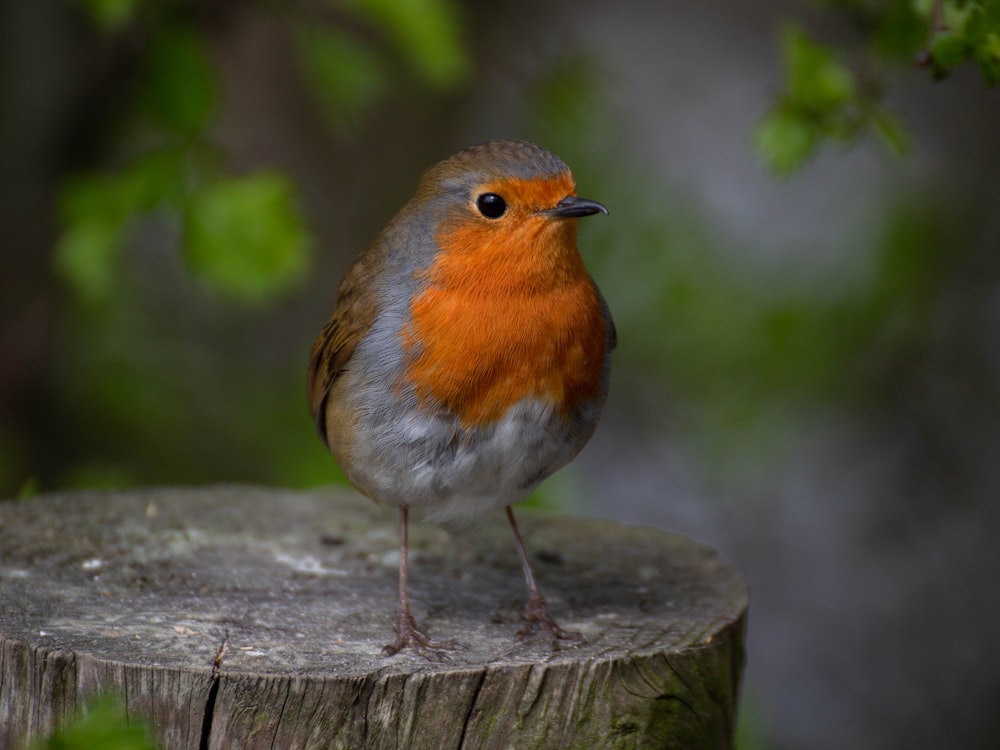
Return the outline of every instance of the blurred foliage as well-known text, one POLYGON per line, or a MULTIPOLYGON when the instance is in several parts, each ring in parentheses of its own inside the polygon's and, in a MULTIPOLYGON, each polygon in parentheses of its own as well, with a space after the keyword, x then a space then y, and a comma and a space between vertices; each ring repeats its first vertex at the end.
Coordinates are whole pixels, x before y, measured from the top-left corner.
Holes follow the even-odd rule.
POLYGON ((294 204, 292 183, 283 175, 271 172, 243 178, 223 178, 203 187, 199 199, 189 205, 185 218, 184 250, 187 262, 192 271, 230 297, 249 300, 265 300, 300 280, 307 270, 307 260, 303 251, 309 239, 294 204))
MULTIPOLYGON (((137 75, 124 81, 131 97, 118 152, 99 156, 117 168, 80 173, 66 180, 57 205, 63 229, 54 256, 55 268, 79 300, 54 347, 59 352, 47 385, 58 397, 48 418, 80 428, 44 437, 47 452, 73 456, 73 465, 51 467, 36 481, 22 475, 20 467, 44 465, 14 434, 1 435, 0 477, 7 487, 88 486, 217 481, 228 476, 300 487, 328 481, 335 469, 304 415, 301 353, 264 351, 260 342, 287 339, 287 332, 266 332, 278 302, 309 274, 311 238, 303 220, 295 184, 275 169, 232 175, 210 131, 222 92, 209 47, 213 28, 191 3, 158 0, 77 0, 104 35, 139 39, 137 75), (152 228, 165 237, 173 264, 131 252, 133 237, 152 228), (224 356, 234 303, 243 320, 236 357, 224 356), (219 342, 217 350, 206 354, 204 340, 219 342), (159 274, 177 284, 164 292, 159 274), (204 335, 200 343, 187 340, 193 330, 204 335)), ((850 394, 855 363, 869 360, 876 335, 906 346, 898 317, 933 276, 945 219, 940 212, 899 207, 877 240, 844 239, 871 243, 872 278, 835 284, 763 284, 734 264, 698 208, 675 197, 665 208, 658 175, 641 175, 641 155, 605 154, 593 144, 616 140, 604 93, 614 84, 592 60, 570 48, 537 77, 520 134, 552 147, 573 166, 581 190, 610 203, 616 221, 587 221, 582 229, 587 260, 610 300, 622 334, 616 379, 638 373, 667 391, 672 410, 709 459, 729 467, 737 454, 766 471, 761 454, 779 455, 784 434, 775 421, 790 420, 824 397, 850 394), (670 335, 656 336, 658 321, 671 321, 670 335), (635 268, 643 268, 643 284, 636 284, 635 268), (901 230, 909 220, 918 232, 901 230)), ((400 69, 427 87, 459 86, 470 73, 457 7, 444 0, 329 1, 332 16, 306 19, 286 9, 274 16, 287 35, 315 105, 342 134, 358 127, 376 102, 400 84, 400 69)), ((876 77, 843 62, 840 52, 791 25, 781 35, 787 89, 757 132, 756 147, 775 170, 786 174, 801 165, 826 140, 849 142, 874 126, 893 149, 905 148, 905 134, 880 104, 876 77)), ((868 58, 909 59, 928 42, 933 4, 896 0, 884 3, 840 0, 828 3, 857 22, 868 58)), ((978 40, 969 50, 987 49, 994 3, 941 3, 951 34, 978 40)), ((570 481, 549 483, 531 502, 551 507, 578 493, 570 481)), ((637 382, 623 390, 641 400, 644 385, 637 382)), ((248 12, 275 13, 266 3, 248 12)))
POLYGON ((32 745, 32 750, 157 750, 150 728, 145 723, 127 722, 124 712, 118 701, 111 697, 106 697, 87 706, 82 714, 59 729, 45 741, 32 745))
MULTIPOLYGON (((119 272, 121 252, 136 224, 153 213, 179 226, 183 255, 193 274, 223 296, 236 301, 262 304, 274 300, 304 278, 309 265, 309 233, 299 210, 297 189, 289 179, 273 170, 244 175, 228 174, 224 155, 211 143, 210 126, 220 96, 217 72, 206 49, 205 13, 197 13, 199 3, 162 0, 78 0, 96 26, 109 34, 130 34, 143 40, 139 73, 133 83, 134 119, 147 145, 116 170, 86 173, 67 182, 59 202, 63 231, 56 249, 55 268, 82 300, 90 303, 107 302, 113 276, 119 272)), ((457 7, 449 0, 329 0, 329 10, 351 17, 348 24, 308 22, 262 3, 258 12, 272 12, 287 25, 307 84, 331 123, 341 128, 356 123, 387 89, 390 75, 385 51, 369 37, 383 38, 425 85, 443 89, 463 82, 470 68, 462 43, 457 7)))
POLYGON ((168 26, 156 30, 148 49, 143 85, 139 92, 143 110, 167 132, 182 138, 196 137, 204 130, 214 109, 218 96, 216 79, 202 40, 195 30, 179 26, 168 26))
MULTIPOLYGON (((657 401, 663 420, 685 436, 716 481, 744 483, 770 475, 799 438, 798 427, 821 410, 866 408, 879 398, 875 390, 900 357, 924 342, 936 288, 951 244, 944 239, 953 228, 950 214, 939 205, 931 212, 922 198, 913 194, 886 208, 884 224, 873 236, 845 237, 845 242, 863 242, 870 262, 865 272, 852 277, 787 280, 780 284, 764 283, 736 265, 695 208, 678 201, 669 216, 644 193, 632 191, 625 210, 633 216, 658 217, 659 221, 617 221, 613 228, 594 226, 590 245, 599 258, 594 272, 609 296, 620 329, 619 373, 642 373, 642 378, 624 389, 636 400, 633 409, 650 409, 645 395, 649 382, 666 391, 667 401, 657 401), (669 329, 650 332, 651 321, 670 321, 669 329), (636 284, 630 269, 643 268, 643 284, 636 284)), ((621 201, 625 187, 612 191, 621 201)))
POLYGON ((930 13, 933 19, 933 33, 929 49, 920 61, 929 68, 936 78, 944 77, 952 68, 970 61, 976 63, 986 81, 992 86, 1000 81, 1000 0, 955 0, 948 2, 929 0, 916 0, 916 6, 925 13, 930 13))
POLYGON ((55 344, 61 361, 73 366, 58 369, 52 384, 59 400, 52 408, 70 415, 67 432, 48 437, 49 450, 66 449, 74 461, 57 476, 62 487, 124 487, 139 484, 202 484, 234 479, 303 488, 328 483, 338 478, 337 467, 312 428, 304 395, 305 352, 291 347, 276 350, 274 341, 295 340, 287 331, 275 332, 274 312, 246 310, 235 341, 228 304, 211 305, 197 299, 196 289, 179 296, 176 288, 159 289, 131 264, 116 279, 113 304, 83 310, 55 344))
POLYGON ((805 162, 823 139, 844 143, 854 141, 868 126, 874 126, 889 148, 898 153, 905 149, 905 136, 900 126, 878 105, 875 97, 863 92, 860 83, 847 67, 838 62, 833 51, 812 41, 798 27, 790 26, 783 32, 781 45, 786 82, 786 88, 776 106, 767 114, 758 127, 754 139, 757 152, 774 172, 784 175, 792 172, 805 162))
POLYGON ((389 85, 389 72, 385 63, 371 48, 352 36, 335 29, 302 24, 297 30, 296 49, 305 75, 329 122, 342 129, 355 124, 379 97, 384 94, 389 85))
POLYGON ((300 207, 299 185, 274 165, 236 173, 212 130, 225 90, 212 49, 234 13, 258 14, 286 37, 307 94, 337 136, 352 137, 383 98, 404 87, 442 93, 463 85, 471 72, 459 5, 452 0, 325 0, 293 7, 264 3, 236 6, 192 0, 73 0, 93 29, 104 56, 119 68, 86 117, 100 134, 75 161, 102 166, 78 170, 63 179, 56 203, 60 231, 52 257, 53 269, 70 290, 73 302, 52 346, 58 353, 47 384, 55 395, 33 419, 66 427, 30 438, 24 433, 0 431, 0 482, 6 494, 59 487, 127 486, 138 483, 211 482, 227 476, 299 487, 325 483, 337 476, 336 466, 311 429, 304 405, 302 352, 269 352, 261 342, 288 340, 287 332, 261 332, 255 346, 227 339, 235 331, 274 328, 281 307, 310 273, 313 239, 300 207), (191 340, 191 333, 210 332, 233 356, 204 355, 204 339, 191 340))
MULTIPOLYGON (((801 437, 800 429, 824 409, 845 415, 867 410, 882 400, 884 383, 900 376, 896 368, 924 346, 951 266, 961 266, 978 247, 970 206, 959 212, 945 200, 918 189, 886 204, 879 212, 880 224, 842 233, 844 247, 862 247, 863 268, 835 276, 798 275, 786 267, 779 284, 733 261, 730 239, 714 233, 712 220, 680 190, 650 189, 662 179, 643 170, 643 156, 617 151, 612 157, 594 146, 612 139, 615 124, 602 100, 612 83, 584 59, 568 57, 541 79, 532 95, 532 138, 542 143, 558 141, 583 194, 607 202, 613 221, 589 220, 581 225, 581 249, 613 312, 619 332, 614 374, 619 407, 635 412, 635 424, 652 424, 666 434, 681 434, 714 482, 746 488, 751 480, 767 480, 801 437)), ((839 97, 845 85, 836 71, 827 71, 825 89, 809 95, 830 100, 839 97)), ((541 489, 551 504, 563 498, 562 487, 549 481, 541 489)), ((810 64, 822 68, 830 59, 818 53, 810 64)))
POLYGON ((466 78, 469 66, 461 42, 461 32, 458 16, 458 7, 449 0, 343 0, 344 5, 383 31, 416 72, 428 83, 441 87, 453 87, 466 78))
POLYGON ((842 13, 857 34, 852 49, 854 65, 844 63, 845 51, 813 40, 797 26, 788 26, 781 34, 782 69, 785 82, 781 93, 754 133, 754 147, 763 162, 777 175, 789 175, 801 167, 824 141, 848 145, 872 130, 892 153, 903 153, 908 145, 905 129, 881 104, 887 67, 904 62, 927 68, 935 80, 945 77, 950 70, 971 60, 977 64, 989 86, 1000 81, 1000 0, 828 0, 826 4, 842 13))

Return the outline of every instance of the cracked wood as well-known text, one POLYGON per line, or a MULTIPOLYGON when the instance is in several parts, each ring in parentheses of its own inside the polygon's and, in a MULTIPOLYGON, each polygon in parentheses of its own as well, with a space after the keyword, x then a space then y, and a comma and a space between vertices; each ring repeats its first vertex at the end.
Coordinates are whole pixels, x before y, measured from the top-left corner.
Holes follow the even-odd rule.
POLYGON ((502 516, 462 531, 415 523, 411 529, 411 594, 418 622, 436 638, 458 640, 462 647, 434 665, 410 654, 382 658, 380 648, 392 639, 397 564, 395 517, 353 494, 335 490, 303 492, 228 486, 57 494, 0 503, 0 747, 15 747, 45 735, 97 695, 111 690, 125 702, 129 718, 151 720, 163 748, 563 748, 730 748, 742 665, 747 593, 743 579, 710 550, 677 535, 602 521, 523 515, 522 530, 554 615, 564 627, 583 632, 585 642, 555 650, 545 636, 517 638, 523 583, 516 553, 502 516))

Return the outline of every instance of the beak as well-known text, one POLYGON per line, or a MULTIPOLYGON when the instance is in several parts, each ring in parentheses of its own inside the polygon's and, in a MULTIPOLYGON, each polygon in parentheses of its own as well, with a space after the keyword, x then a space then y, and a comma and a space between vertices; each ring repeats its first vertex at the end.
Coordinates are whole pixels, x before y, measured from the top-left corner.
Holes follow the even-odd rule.
POLYGON ((545 215, 558 218, 574 218, 583 217, 599 213, 608 214, 607 208, 599 202, 571 195, 564 197, 555 207, 539 212, 545 215))

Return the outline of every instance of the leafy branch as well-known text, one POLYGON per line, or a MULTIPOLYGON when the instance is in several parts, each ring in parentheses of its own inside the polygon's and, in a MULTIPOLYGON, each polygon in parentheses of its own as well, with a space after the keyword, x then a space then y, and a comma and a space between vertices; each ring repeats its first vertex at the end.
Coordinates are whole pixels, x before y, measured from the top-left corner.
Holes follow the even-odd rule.
MULTIPOLYGON (((285 174, 272 168, 238 176, 226 167, 226 154, 210 140, 209 131, 220 98, 217 72, 207 49, 207 32, 198 22, 205 15, 197 0, 78 0, 94 25, 111 40, 128 38, 137 50, 139 72, 131 84, 128 128, 140 132, 144 146, 117 169, 88 172, 65 181, 58 206, 62 231, 55 250, 54 266, 80 299, 95 303, 110 300, 126 239, 138 222, 155 214, 178 226, 183 258, 192 274, 223 296, 245 303, 266 303, 301 281, 308 271, 310 235, 300 210, 296 187, 285 174)), ((461 84, 468 70, 457 13, 449 0, 326 0, 331 19, 303 23, 293 14, 274 11, 294 44, 303 79, 334 128, 357 123, 390 86, 394 51, 400 64, 426 86, 442 88, 461 84)))
POLYGON ((767 167, 779 175, 788 175, 802 167, 824 142, 851 144, 872 130, 892 153, 905 153, 908 138, 904 127, 882 104, 885 78, 889 67, 907 61, 929 70, 934 80, 944 79, 953 68, 971 61, 977 64, 988 86, 1000 82, 1000 0, 830 0, 829 4, 840 9, 857 33, 852 66, 843 61, 845 55, 834 47, 816 42, 797 26, 788 26, 781 34, 782 67, 785 84, 772 107, 758 125, 753 137, 755 149, 767 167))

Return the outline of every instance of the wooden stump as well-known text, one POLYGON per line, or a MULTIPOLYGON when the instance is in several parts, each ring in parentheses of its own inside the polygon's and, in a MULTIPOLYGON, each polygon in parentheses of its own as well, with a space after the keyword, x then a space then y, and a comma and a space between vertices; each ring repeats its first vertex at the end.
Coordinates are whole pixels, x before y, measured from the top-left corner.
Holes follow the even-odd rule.
POLYGON ((164 748, 726 748, 731 747, 743 648, 748 591, 741 577, 711 551, 679 536, 601 521, 521 514, 524 536, 553 615, 564 627, 582 632, 585 642, 556 649, 546 635, 518 636, 524 584, 512 539, 501 515, 468 529, 447 531, 424 523, 411 524, 411 596, 417 621, 432 637, 461 643, 438 664, 409 653, 384 658, 379 650, 392 640, 397 590, 397 518, 355 494, 334 490, 304 492, 230 486, 220 487, 56 494, 0 503, 0 748, 14 748, 51 732, 97 696, 111 691, 123 701, 130 719, 151 721, 164 748))

